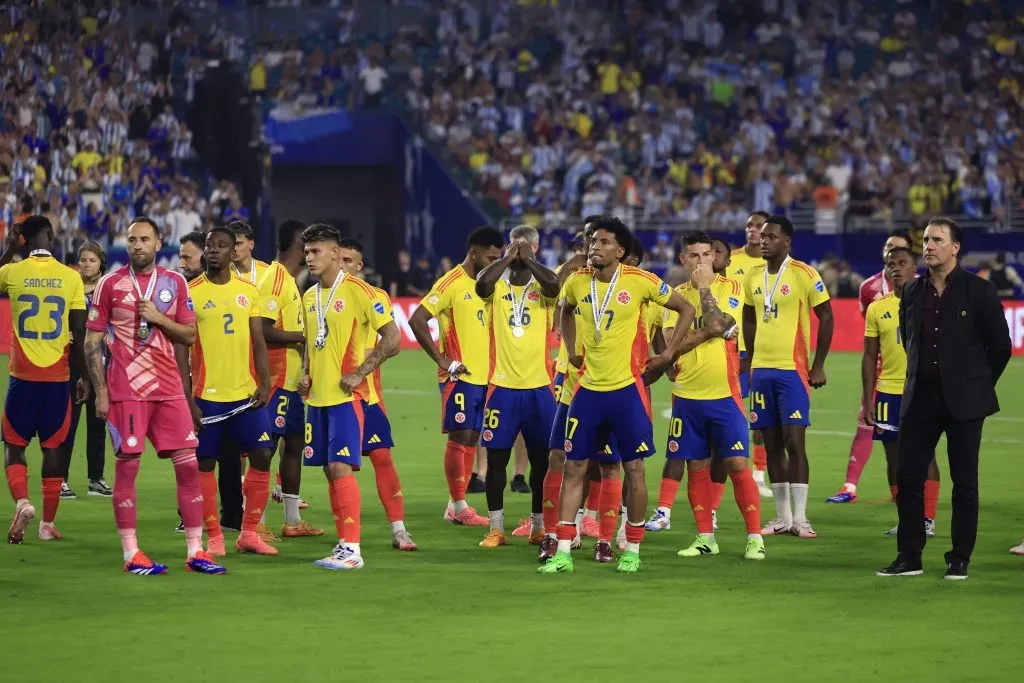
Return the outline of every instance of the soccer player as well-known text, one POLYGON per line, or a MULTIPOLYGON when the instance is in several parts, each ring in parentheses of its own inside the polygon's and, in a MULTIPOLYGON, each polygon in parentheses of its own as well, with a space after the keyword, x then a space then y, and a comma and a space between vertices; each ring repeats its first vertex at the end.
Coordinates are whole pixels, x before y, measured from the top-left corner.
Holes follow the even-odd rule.
POLYGON ((97 417, 107 420, 116 460, 113 505, 115 519, 122 546, 125 572, 140 575, 166 574, 167 566, 153 562, 138 547, 136 527, 137 503, 135 483, 147 437, 161 459, 171 459, 175 472, 178 506, 185 525, 188 570, 206 574, 223 574, 226 570, 202 549, 203 494, 198 480, 197 443, 176 357, 178 347, 187 348, 196 340, 195 316, 184 277, 154 264, 162 240, 157 226, 147 217, 137 217, 126 229, 130 263, 99 280, 88 317, 85 345, 86 362, 95 395, 97 417), (104 336, 110 359, 105 370, 104 336))
POLYGON ((510 544, 504 526, 504 491, 507 469, 516 437, 522 433, 529 459, 532 496, 530 543, 538 545, 543 538, 543 482, 547 469, 547 444, 555 409, 554 393, 548 368, 547 336, 552 324, 554 308, 560 291, 558 275, 536 262, 536 254, 540 246, 539 234, 535 228, 521 224, 510 232, 510 244, 504 257, 477 273, 475 293, 488 304, 495 360, 487 393, 481 444, 487 448, 488 474, 486 478, 489 530, 479 545, 488 549, 510 544))
MULTIPOLYGON (((886 260, 886 276, 892 287, 891 291, 870 303, 867 308, 861 369, 862 379, 862 408, 863 424, 873 428, 874 440, 882 442, 886 456, 888 481, 893 501, 897 501, 897 444, 901 401, 907 369, 906 353, 899 335, 899 303, 904 285, 916 277, 917 257, 908 247, 894 246, 888 252, 886 260)), ((935 518, 939 492, 938 469, 934 459, 929 466, 925 489, 925 529, 928 536, 935 536, 935 518)), ((885 533, 893 536, 897 534, 898 526, 885 533)))
POLYGON ((250 464, 243 483, 244 505, 241 530, 235 545, 237 552, 276 556, 278 550, 263 540, 257 530, 269 495, 269 470, 273 444, 269 417, 265 408, 270 388, 267 350, 262 331, 259 296, 256 286, 232 274, 231 259, 235 235, 229 228, 217 226, 208 233, 205 250, 206 272, 188 284, 189 293, 195 312, 198 334, 191 353, 191 387, 186 385, 193 422, 199 434, 198 452, 200 483, 202 487, 204 525, 208 537, 207 552, 213 556, 225 555, 225 542, 218 514, 218 486, 214 471, 224 441, 229 440, 247 453, 250 464))
MULTIPOLYGON (((9 359, 9 379, 4 408, 2 434, 5 445, 5 473, 15 509, 7 537, 8 544, 21 544, 26 528, 35 517, 35 509, 28 498, 26 448, 32 439, 38 437, 43 456, 41 470, 43 514, 38 530, 39 540, 60 540, 61 535, 54 525, 64 479, 62 447, 69 429, 71 413, 69 345, 80 367, 84 367, 83 342, 85 338, 86 305, 82 277, 52 257, 54 233, 51 223, 45 216, 31 215, 13 226, 8 235, 5 252, 0 259, 0 291, 9 296, 13 326, 9 359), (9 263, 22 246, 29 248, 29 257, 17 263, 9 263)), ((89 382, 83 378, 76 389, 76 400, 82 402, 88 394, 89 382)))
POLYGON ((197 230, 186 234, 180 239, 179 254, 179 270, 186 280, 190 281, 202 275, 205 270, 205 260, 203 254, 205 247, 206 233, 197 230))
POLYGON ((449 490, 449 500, 444 516, 445 520, 468 526, 489 526, 487 518, 480 516, 465 500, 467 482, 471 473, 483 423, 485 395, 490 371, 491 350, 489 308, 475 292, 475 280, 480 271, 501 257, 504 241, 497 229, 482 227, 471 233, 467 241, 467 254, 464 261, 439 279, 410 318, 410 326, 419 344, 438 365, 438 379, 442 405, 442 432, 448 435, 444 459, 445 474, 449 490), (431 318, 438 319, 440 348, 432 341, 428 324, 431 318))
MULTIPOLYGON (((749 214, 745 227, 746 244, 742 248, 734 250, 730 257, 730 263, 725 276, 742 284, 752 268, 764 262, 760 249, 761 242, 760 235, 763 226, 770 215, 763 211, 756 211, 749 214)), ((772 489, 765 485, 766 455, 762 435, 756 430, 753 435, 753 455, 754 477, 761 495, 768 498, 773 497, 772 489)), ((739 378, 743 398, 747 398, 749 393, 749 374, 743 373, 739 378)), ((742 332, 737 330, 740 360, 747 356, 747 349, 742 332)))
MULTIPOLYGON (((699 534, 692 545, 678 553, 682 558, 718 554, 719 550, 714 534, 712 513, 715 495, 711 477, 712 450, 724 462, 732 480, 737 504, 746 523, 748 538, 744 557, 753 560, 765 559, 765 548, 760 532, 760 496, 751 472, 747 466, 749 431, 738 380, 738 355, 732 343, 718 336, 704 334, 705 340, 679 359, 673 387, 672 416, 670 420, 666 469, 672 460, 684 461, 688 471, 687 492, 699 534)), ((691 306, 700 307, 701 313, 693 322, 693 335, 701 333, 713 318, 721 318, 725 329, 732 329, 736 324, 734 314, 740 314, 742 294, 740 284, 715 274, 713 268, 715 257, 710 236, 702 231, 686 235, 684 257, 692 281, 675 289, 691 306)), ((675 329, 675 315, 668 313, 663 325, 666 330, 675 329)))
POLYGON ((270 265, 254 258, 252 254, 255 247, 254 234, 250 225, 241 221, 233 221, 226 226, 235 236, 235 241, 231 259, 231 269, 235 275, 258 287, 261 280, 270 265))
POLYGON ((303 298, 306 338, 306 371, 299 383, 299 392, 307 397, 306 447, 303 452, 305 466, 322 466, 328 481, 331 506, 339 541, 329 556, 315 562, 319 566, 333 570, 353 570, 365 566, 360 550, 360 516, 361 494, 353 472, 360 468, 363 445, 363 423, 362 399, 368 395, 367 379, 385 359, 398 354, 400 341, 394 322, 383 306, 378 307, 373 289, 357 278, 347 276, 341 264, 341 234, 333 226, 317 223, 308 227, 302 234, 306 263, 317 284, 306 292, 303 298), (385 333, 373 351, 366 355, 366 340, 370 330, 385 333))
POLYGON ((295 278, 305 266, 301 235, 307 226, 297 220, 285 220, 278 228, 277 259, 269 265, 259 284, 259 302, 263 337, 266 343, 271 385, 271 393, 267 408, 274 444, 273 451, 277 451, 280 442, 281 458, 279 468, 281 491, 280 498, 284 508, 284 522, 281 533, 283 537, 321 536, 324 532, 301 518, 301 500, 299 496, 305 428, 305 408, 296 386, 302 376, 303 351, 305 343, 303 306, 295 278))
POLYGON ((810 424, 810 387, 819 388, 826 384, 824 365, 831 342, 834 324, 829 295, 818 273, 813 267, 790 257, 793 231, 790 221, 785 216, 771 216, 761 230, 761 250, 766 264, 754 266, 744 280, 743 332, 749 356, 740 363, 742 372, 752 370, 750 387, 752 396, 750 420, 752 429, 762 432, 768 456, 768 464, 778 516, 761 529, 764 535, 791 533, 802 538, 815 538, 816 534, 806 515, 809 475, 805 441, 806 429, 810 424), (819 322, 814 363, 808 368, 810 309, 814 310, 819 322))
POLYGON ((572 572, 574 567, 569 548, 576 536, 575 512, 580 501, 588 463, 605 438, 616 441, 629 483, 627 546, 616 570, 633 573, 640 569, 639 546, 643 539, 647 497, 643 459, 654 452, 650 404, 646 386, 672 365, 695 313, 694 308, 653 274, 621 264, 631 244, 632 234, 619 220, 597 220, 589 251, 590 268, 576 271, 564 283, 560 324, 572 367, 584 369, 570 405, 566 422, 564 447, 566 461, 559 501, 558 545, 556 554, 538 569, 542 573, 572 572), (663 353, 649 360, 645 371, 640 359, 647 356, 648 342, 641 317, 643 305, 652 301, 679 313, 679 325, 663 353), (577 316, 581 321, 582 355, 576 351, 577 316))
MULTIPOLYGON (((851 503, 856 501, 857 495, 856 491, 862 473, 872 453, 874 440, 873 435, 877 434, 865 420, 863 411, 858 417, 857 430, 851 443, 848 465, 844 484, 838 492, 825 501, 829 503, 851 503)), ((898 229, 890 234, 883 247, 882 254, 883 270, 864 281, 859 288, 859 298, 861 315, 866 317, 868 308, 871 303, 878 300, 892 292, 894 288, 887 267, 889 252, 896 247, 911 249, 912 244, 909 231, 898 229)))
MULTIPOLYGON (((392 548, 402 551, 416 551, 418 548, 405 526, 404 496, 391 451, 394 446, 392 431, 383 399, 379 365, 366 385, 366 393, 361 402, 363 417, 362 429, 363 435, 362 454, 369 459, 374 469, 376 488, 392 531, 392 548)), ((369 287, 374 296, 373 304, 375 316, 384 315, 392 319, 378 330, 372 326, 368 327, 365 343, 367 357, 378 345, 378 337, 388 337, 386 345, 400 345, 400 333, 393 319, 392 303, 387 293, 360 280, 369 287)), ((358 278, 363 268, 363 245, 356 240, 342 239, 340 253, 341 265, 347 277, 358 278)))

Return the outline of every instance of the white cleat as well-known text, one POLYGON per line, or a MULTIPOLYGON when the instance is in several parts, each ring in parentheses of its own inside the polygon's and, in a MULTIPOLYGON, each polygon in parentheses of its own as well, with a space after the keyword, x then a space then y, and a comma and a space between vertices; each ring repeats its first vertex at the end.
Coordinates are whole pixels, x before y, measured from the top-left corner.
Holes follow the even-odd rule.
POLYGON ((364 567, 364 563, 363 558, 355 553, 347 547, 339 543, 335 548, 330 555, 320 560, 315 561, 314 564, 323 568, 331 570, 347 570, 360 569, 364 567))
POLYGON ((454 510, 454 506, 449 503, 443 516, 443 520, 449 522, 453 522, 455 515, 454 510))
POLYGON ((669 530, 671 526, 670 516, 664 514, 663 510, 657 509, 646 524, 645 527, 647 531, 654 532, 665 530, 669 530))
MULTIPOLYGON (((925 517, 925 531, 926 537, 932 537, 936 536, 936 526, 934 520, 925 517)), ((887 536, 897 536, 898 534, 899 526, 897 525, 883 533, 887 536)))
POLYGON ((776 518, 771 520, 762 527, 761 532, 762 535, 778 535, 790 533, 792 529, 792 525, 779 518, 776 518))
POLYGON ((21 544, 24 538, 25 530, 35 517, 35 508, 26 499, 17 506, 10 526, 7 538, 8 543, 13 544, 21 544))
POLYGON ((816 532, 808 520, 802 520, 794 523, 791 532, 795 537, 812 539, 817 537, 816 532))
POLYGON ((772 490, 768 485, 764 484, 759 484, 758 486, 759 492, 761 497, 770 499, 774 497, 774 494, 772 490))
POLYGON ((1024 539, 1022 542, 1014 547, 1010 548, 1009 552, 1014 555, 1024 556, 1024 539))
POLYGON ((578 532, 571 544, 571 549, 580 549, 582 546, 582 537, 578 532))
POLYGON ((61 534, 52 523, 48 524, 44 522, 41 522, 38 531, 38 538, 43 541, 59 540, 63 537, 61 534))
POLYGON ((896 536, 898 533, 899 527, 898 525, 884 532, 884 535, 889 536, 896 536))
POLYGON ((625 530, 625 528, 620 528, 616 535, 615 541, 618 548, 620 552, 625 551, 627 544, 627 540, 625 530))
POLYGON ((717 510, 712 509, 712 513, 713 531, 718 531, 719 527, 717 519, 717 510))

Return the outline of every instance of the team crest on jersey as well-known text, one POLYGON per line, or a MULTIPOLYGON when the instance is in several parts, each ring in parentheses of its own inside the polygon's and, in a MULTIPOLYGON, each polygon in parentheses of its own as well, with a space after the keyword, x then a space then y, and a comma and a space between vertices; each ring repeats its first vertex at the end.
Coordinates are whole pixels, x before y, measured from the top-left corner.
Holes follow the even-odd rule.
POLYGON ((670 440, 668 444, 668 450, 673 453, 677 452, 679 448, 678 442, 674 440, 670 440))
POLYGON ((457 412, 454 417, 455 423, 461 424, 465 422, 466 416, 464 412, 457 412))
POLYGON ((126 442, 127 446, 133 448, 138 445, 138 439, 134 436, 129 436, 126 442))
POLYGON ((753 423, 757 422, 758 418, 758 414, 754 411, 750 411, 749 418, 749 422, 753 423))
POLYGON ((378 301, 379 302, 375 302, 373 307, 375 312, 379 314, 384 314, 385 309, 383 303, 378 301))
POLYGON ((491 441, 493 438, 493 433, 490 429, 486 429, 483 433, 482 436, 484 441, 491 441))
POLYGON ((823 292, 825 291, 825 287, 822 281, 818 280, 814 285, 815 289, 819 292, 823 292))
POLYGON ((236 299, 236 302, 239 307, 246 308, 248 307, 249 303, 247 296, 243 294, 239 294, 236 299))
POLYGON ((563 450, 567 453, 571 453, 572 451, 572 442, 568 439, 566 439, 563 444, 564 446, 563 450))
POLYGON ((278 306, 277 302, 273 300, 270 300, 267 304, 267 309, 272 312, 277 310, 278 306))
POLYGON ((439 297, 435 295, 430 295, 427 300, 429 304, 434 305, 435 305, 439 303, 439 297))
POLYGON ((161 303, 167 304, 171 302, 173 296, 170 290, 165 288, 160 290, 158 294, 158 298, 161 303))
POLYGON ((540 294, 535 291, 530 291, 527 295, 527 300, 532 302, 536 302, 540 300, 540 294))
POLYGON ((631 300, 631 294, 627 291, 622 291, 618 293, 616 298, 619 304, 624 305, 628 305, 631 300))
POLYGON ((790 289, 788 285, 789 284, 783 284, 780 290, 782 295, 786 296, 790 293, 790 289))
POLYGON ((311 446, 306 446, 303 450, 303 454, 304 458, 308 459, 312 458, 313 454, 313 450, 311 446))
POLYGON ((89 321, 95 321, 99 316, 99 310, 94 307, 90 309, 88 316, 89 321))
POLYGON ((339 298, 338 300, 333 303, 333 308, 336 313, 340 313, 344 310, 345 306, 344 300, 339 298))
POLYGON ((283 428, 285 426, 286 422, 285 418, 282 416, 277 416, 275 419, 275 426, 279 428, 283 428))

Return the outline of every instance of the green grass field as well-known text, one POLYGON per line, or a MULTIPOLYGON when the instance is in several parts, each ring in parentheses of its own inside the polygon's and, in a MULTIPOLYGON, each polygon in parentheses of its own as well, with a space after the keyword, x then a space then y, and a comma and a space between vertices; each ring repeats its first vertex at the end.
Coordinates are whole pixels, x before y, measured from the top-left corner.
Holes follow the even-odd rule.
MULTIPOLYGON (((1004 411, 987 423, 981 461, 981 531, 969 582, 944 582, 942 554, 948 546, 949 491, 945 456, 938 536, 926 551, 926 575, 916 579, 878 579, 873 572, 893 559, 896 541, 881 534, 896 521, 892 504, 825 505, 842 480, 859 400, 858 356, 838 353, 828 360, 829 387, 815 393, 808 449, 813 467, 810 515, 820 536, 815 540, 767 538, 767 562, 743 562, 744 528, 728 489, 720 518, 722 555, 683 562, 674 552, 692 541, 693 525, 682 491, 672 531, 647 535, 642 573, 627 577, 589 560, 589 547, 578 553, 575 575, 538 576, 534 548, 517 539, 512 547, 486 551, 477 547, 483 529, 457 528, 440 521, 446 499, 436 389, 426 356, 409 351, 385 365, 385 390, 396 439, 395 459, 402 479, 409 527, 422 551, 405 555, 390 549, 390 536, 368 464, 362 473, 365 570, 353 573, 323 571, 310 563, 330 551, 333 528, 321 471, 306 469, 302 493, 312 504, 305 517, 328 531, 326 537, 282 542, 280 558, 229 555, 227 577, 194 576, 183 569, 184 538, 171 532, 176 522, 171 466, 147 455, 139 480, 139 537, 148 555, 173 567, 168 576, 148 578, 124 575, 110 500, 85 497, 85 455, 76 452, 70 481, 82 498, 62 503, 57 521, 65 540, 44 545, 31 534, 23 545, 0 547, 0 681, 299 681, 596 680, 617 675, 650 682, 697 675, 701 681, 819 681, 829 678, 916 681, 1019 680, 1021 591, 1024 561, 1006 553, 1024 532, 1020 495, 1019 430, 1024 424, 1024 362, 1012 362, 999 386, 1004 411)), ((647 462, 654 505, 664 449, 669 386, 664 380, 656 386, 658 454, 647 462)), ((887 496, 882 449, 877 445, 859 491, 864 502, 887 496)), ((513 522, 529 512, 529 496, 506 494, 506 518, 513 522)), ((38 448, 30 449, 30 492, 39 507, 38 448)), ((282 509, 272 505, 268 521, 279 527, 282 509)), ((764 500, 764 518, 774 516, 773 502, 764 500)), ((470 502, 485 512, 483 495, 470 502)), ((107 477, 113 482, 113 465, 108 455, 107 477)))

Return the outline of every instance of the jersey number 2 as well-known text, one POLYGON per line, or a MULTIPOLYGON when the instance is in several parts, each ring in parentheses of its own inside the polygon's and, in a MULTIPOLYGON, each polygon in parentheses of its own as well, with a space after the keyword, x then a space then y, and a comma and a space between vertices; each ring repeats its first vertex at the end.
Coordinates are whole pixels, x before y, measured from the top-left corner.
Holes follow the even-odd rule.
POLYGON ((48 341, 59 338, 63 331, 63 316, 65 308, 65 302, 63 298, 55 295, 46 296, 41 302, 54 307, 49 312, 49 318, 54 321, 54 329, 49 332, 39 332, 26 329, 26 322, 40 313, 41 304, 39 297, 31 294, 23 294, 18 297, 18 302, 28 304, 28 308, 21 313, 18 318, 18 337, 22 339, 31 340, 39 339, 48 341))
POLYGON ((226 313, 222 315, 224 319, 224 324, 223 331, 225 335, 229 335, 234 334, 234 330, 230 329, 233 322, 233 315, 230 313, 226 313))

